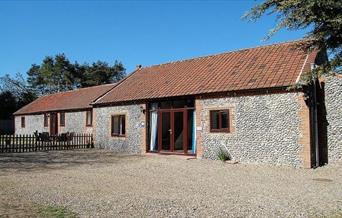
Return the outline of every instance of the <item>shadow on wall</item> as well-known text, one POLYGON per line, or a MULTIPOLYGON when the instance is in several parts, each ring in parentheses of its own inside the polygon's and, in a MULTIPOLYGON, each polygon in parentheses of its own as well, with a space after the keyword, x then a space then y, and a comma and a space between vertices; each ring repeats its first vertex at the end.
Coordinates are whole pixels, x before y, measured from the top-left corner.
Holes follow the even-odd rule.
POLYGON ((325 84, 326 83, 322 82, 317 87, 317 100, 318 104, 317 108, 318 118, 318 123, 319 153, 320 165, 323 165, 328 163, 328 140, 327 135, 328 131, 327 131, 329 123, 328 122, 326 118, 327 113, 326 109, 325 100, 325 84))

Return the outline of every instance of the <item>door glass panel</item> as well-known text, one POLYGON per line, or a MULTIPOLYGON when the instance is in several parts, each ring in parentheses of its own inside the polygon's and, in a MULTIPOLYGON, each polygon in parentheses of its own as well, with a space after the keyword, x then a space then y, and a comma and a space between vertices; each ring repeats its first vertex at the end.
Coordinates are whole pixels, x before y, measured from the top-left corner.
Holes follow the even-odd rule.
POLYGON ((187 135, 188 141, 188 153, 193 153, 192 148, 193 150, 193 140, 194 134, 193 130, 194 131, 193 127, 194 121, 193 110, 189 110, 187 111, 188 115, 188 121, 187 119, 188 125, 188 137, 187 135))
POLYGON ((162 150, 170 150, 170 137, 171 127, 170 112, 162 112, 162 132, 161 130, 162 136, 162 150))
POLYGON ((184 132, 183 123, 183 112, 174 112, 174 130, 173 134, 174 140, 174 151, 179 152, 183 152, 183 136, 184 132))

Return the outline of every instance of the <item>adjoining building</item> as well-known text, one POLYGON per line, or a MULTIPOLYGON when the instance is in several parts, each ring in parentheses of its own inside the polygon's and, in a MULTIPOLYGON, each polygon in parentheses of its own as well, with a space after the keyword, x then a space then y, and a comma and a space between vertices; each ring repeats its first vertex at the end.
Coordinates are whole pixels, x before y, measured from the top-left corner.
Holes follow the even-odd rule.
MULTIPOLYGON (((262 163, 276 165, 288 165, 308 168, 323 164, 342 160, 341 116, 342 88, 342 80, 340 76, 330 76, 312 85, 298 88, 301 77, 315 66, 326 62, 326 53, 315 50, 307 52, 302 47, 306 42, 301 40, 241 50, 146 67, 140 67, 122 81, 93 97, 91 105, 86 108, 93 111, 92 133, 97 147, 111 149, 116 152, 133 153, 141 153, 178 154, 215 159, 220 151, 227 152, 233 159, 247 163, 262 163)), ((16 115, 16 132, 22 131, 17 127, 24 118, 25 112, 18 111, 16 115)), ((46 113, 38 104, 34 111, 46 113)), ((54 111, 63 111, 52 105, 49 110, 54 111)), ((32 132, 35 126, 27 128, 32 132)), ((83 98, 75 94, 74 98, 83 98)), ((74 132, 80 127, 73 127, 74 132)))
POLYGON ((36 131, 41 132, 47 132, 53 135, 67 132, 84 133, 93 133, 93 111, 91 103, 104 94, 113 88, 116 84, 110 84, 108 85, 103 85, 69 91, 43 96, 22 108, 14 113, 15 119, 15 134, 32 134, 36 131))

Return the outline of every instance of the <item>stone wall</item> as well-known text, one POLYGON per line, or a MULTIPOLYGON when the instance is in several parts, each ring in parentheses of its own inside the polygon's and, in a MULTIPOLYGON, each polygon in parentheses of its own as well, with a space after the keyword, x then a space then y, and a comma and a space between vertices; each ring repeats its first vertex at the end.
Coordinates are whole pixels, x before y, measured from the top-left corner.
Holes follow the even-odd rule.
POLYGON ((40 115, 31 115, 15 116, 15 134, 27 134, 31 135, 32 134, 36 131, 41 132, 49 132, 49 128, 48 127, 44 127, 44 115, 42 114, 38 114, 40 115), (23 129, 21 126, 21 117, 25 117, 25 126, 23 129))
POLYGON ((115 152, 136 154, 141 153, 145 151, 145 114, 141 112, 141 107, 145 108, 145 105, 141 105, 137 104, 137 105, 114 106, 108 107, 104 107, 94 108, 95 121, 94 126, 94 133, 95 147, 110 149, 115 152), (126 121, 126 132, 125 137, 115 137, 111 136, 111 116, 117 114, 124 114, 126 121))
MULTIPOLYGON (((87 127, 86 124, 86 111, 81 111, 77 112, 66 112, 65 115, 65 126, 60 126, 60 122, 59 124, 59 128, 58 132, 61 133, 67 132, 84 133, 92 133, 93 128, 91 127, 87 127)), ((58 116, 58 122, 60 121, 59 117, 59 113, 58 116)))
POLYGON ((197 133, 202 138, 198 141, 203 143, 198 144, 199 150, 203 149, 203 158, 217 159, 217 155, 220 148, 227 151, 236 160, 247 163, 265 163, 275 165, 282 165, 303 166, 303 155, 304 145, 300 144, 301 132, 300 130, 301 120, 299 113, 301 106, 298 100, 302 93, 282 93, 280 94, 271 94, 205 99, 200 99, 196 100, 196 105, 197 113, 200 117, 197 121, 197 133), (209 110, 219 109, 230 109, 232 130, 230 133, 210 133, 209 110))
MULTIPOLYGON (((78 112, 65 112, 65 126, 60 126, 60 118, 58 112, 58 133, 72 132, 79 133, 92 133, 93 127, 86 127, 86 111, 80 111, 78 112)), ((50 120, 48 120, 48 127, 44 127, 44 114, 40 114, 36 115, 23 115, 25 118, 25 126, 23 129, 21 126, 21 116, 15 116, 15 134, 32 134, 36 131, 41 132, 49 132, 50 120)))
POLYGON ((342 161, 342 77, 337 75, 333 76, 329 76, 325 78, 325 101, 326 115, 327 125, 328 161, 330 163, 340 161, 342 161))

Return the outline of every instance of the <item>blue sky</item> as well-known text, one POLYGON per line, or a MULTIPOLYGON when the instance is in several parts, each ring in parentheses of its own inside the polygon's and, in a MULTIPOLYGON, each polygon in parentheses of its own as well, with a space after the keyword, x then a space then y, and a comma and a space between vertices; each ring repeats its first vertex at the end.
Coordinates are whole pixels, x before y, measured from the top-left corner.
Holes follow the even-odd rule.
POLYGON ((39 64, 45 56, 64 52, 71 61, 86 62, 90 63, 99 60, 113 63, 116 59, 123 63, 129 73, 139 64, 145 66, 244 48, 301 38, 305 35, 304 31, 282 31, 278 33, 270 40, 266 42, 262 41, 268 30, 274 26, 276 20, 271 16, 266 17, 253 24, 240 19, 243 14, 259 1, 249 0, 211 1, 207 0, 199 1, 166 0, 134 1, 85 1, 75 0, 73 1, 0 1, 0 76, 8 73, 13 75, 18 72, 25 74, 33 62, 39 64))

